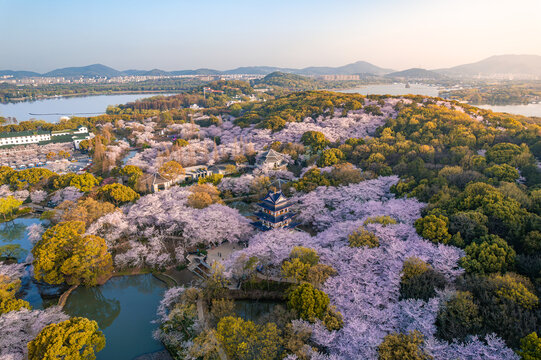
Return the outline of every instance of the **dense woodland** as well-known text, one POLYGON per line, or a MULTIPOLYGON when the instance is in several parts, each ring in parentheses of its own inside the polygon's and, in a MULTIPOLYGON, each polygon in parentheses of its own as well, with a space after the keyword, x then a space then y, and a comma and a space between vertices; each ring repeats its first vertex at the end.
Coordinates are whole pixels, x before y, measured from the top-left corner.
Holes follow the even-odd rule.
MULTIPOLYGON (((9 220, 27 203, 56 202, 56 209, 43 215, 52 221, 49 229, 32 229, 37 242, 32 251, 35 279, 51 284, 95 286, 114 271, 150 269, 158 272, 185 265, 187 254, 197 249, 203 251, 224 241, 245 243, 245 248, 221 263, 214 264, 208 279, 195 288, 173 287, 165 295, 158 312, 160 328, 156 335, 175 358, 216 359, 222 351, 231 359, 480 359, 536 359, 540 357, 541 293, 541 176, 538 160, 541 156, 541 124, 538 119, 497 113, 438 98, 373 96, 316 91, 296 92, 263 101, 242 101, 226 108, 226 98, 250 95, 252 88, 245 83, 217 82, 212 87, 223 92, 204 97, 198 93, 153 98, 110 109, 108 116, 76 118, 52 128, 86 123, 99 135, 83 146, 94 157, 93 175, 57 174, 44 169, 15 170, 0 167, 0 212, 9 220), (237 209, 226 205, 231 197, 243 197, 249 206, 268 190, 280 178, 283 192, 290 197, 302 231, 275 230, 257 233, 237 209), (175 178, 189 165, 221 163, 229 166, 228 175, 211 177, 149 195, 143 186, 148 174, 175 178), (258 321, 242 320, 234 311, 234 298, 257 294, 282 301, 272 312, 258 321), (251 171, 259 151, 271 148, 285 155, 288 170, 262 169, 251 171), (136 144, 142 151, 121 167, 121 155, 136 144), (196 307, 203 305, 207 318, 203 327, 196 307), (197 112, 185 109, 194 102, 206 108, 197 112)), ((51 334, 81 326, 95 340, 83 345, 98 352, 103 346, 103 335, 91 321, 55 313, 45 320, 46 310, 34 310, 39 331, 7 344, 0 343, 0 350, 24 354, 14 347, 24 342, 31 359, 38 359, 51 334)), ((18 274, 3 269, 0 325, 18 330, 28 323, 28 304, 17 298, 18 274)), ((25 123, 6 127, 4 131, 50 125, 25 123)))

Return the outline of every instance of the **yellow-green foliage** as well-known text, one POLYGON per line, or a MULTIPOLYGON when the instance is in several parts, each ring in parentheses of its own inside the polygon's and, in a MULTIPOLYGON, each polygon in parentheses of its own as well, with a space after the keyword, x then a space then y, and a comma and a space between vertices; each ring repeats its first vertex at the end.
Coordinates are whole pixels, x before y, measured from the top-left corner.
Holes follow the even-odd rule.
POLYGON ((288 305, 296 311, 302 319, 312 322, 314 322, 318 319, 323 319, 326 314, 327 314, 330 302, 327 294, 313 287, 311 284, 303 283, 290 292, 288 299, 288 305))
POLYGON ((75 317, 60 323, 54 323, 49 325, 42 329, 35 339, 28 343, 28 356, 29 360, 57 359, 92 360, 96 358, 95 353, 101 351, 105 346, 106 341, 102 332, 98 330, 98 324, 94 321, 80 317, 75 317))
POLYGON ((21 299, 16 299, 13 298, 9 299, 2 299, 0 302, 0 315, 12 311, 17 311, 24 307, 24 308, 31 309, 31 308, 30 304, 26 301, 21 299))
POLYGON ((520 340, 521 347, 519 351, 517 351, 518 355, 524 360, 537 360, 541 359, 541 340, 538 336, 536 332, 533 332, 520 340))
POLYGON ((427 271, 431 268, 429 264, 420 259, 416 257, 409 257, 404 261, 403 265, 401 281, 405 283, 410 279, 417 276, 421 275, 427 271))
POLYGON ((355 231, 348 236, 349 246, 352 247, 365 247, 374 248, 379 246, 379 238, 373 233, 361 227, 355 231))
POLYGON ((382 216, 380 216, 370 217, 365 220, 364 225, 371 224, 380 224, 384 226, 384 227, 390 225, 398 224, 398 221, 391 217, 386 215, 382 216))
POLYGON ((209 176, 199 178, 198 181, 199 184, 210 183, 214 185, 218 185, 224 176, 221 174, 210 174, 212 175, 207 175, 209 176))
POLYGON ((53 188, 58 189, 64 188, 69 186, 73 186, 84 192, 88 192, 95 186, 99 185, 101 179, 94 177, 91 173, 86 173, 79 175, 72 173, 67 173, 69 174, 62 175, 58 177, 53 180, 53 188))
MULTIPOLYGON (((517 277, 510 274, 506 274, 504 275, 497 275, 493 277, 494 281, 498 284, 498 290, 496 290, 497 297, 498 296, 509 299, 522 306, 525 308, 530 309, 536 308, 539 302, 538 297, 527 288, 517 277)), ((527 278, 522 280, 528 282, 527 278)))
POLYGON ((290 254, 290 258, 293 259, 297 258, 302 262, 311 265, 316 265, 319 261, 319 257, 316 251, 313 249, 300 246, 295 246, 292 250, 290 254))
POLYGON ((12 196, 9 196, 5 198, 0 198, 0 214, 3 216, 4 220, 8 217, 12 216, 15 211, 22 205, 22 201, 16 199, 12 196))
POLYGON ((271 360, 281 358, 282 344, 281 332, 274 323, 267 323, 263 325, 256 324, 251 321, 247 321, 237 317, 228 316, 221 319, 218 323, 216 330, 216 338, 222 346, 230 360, 247 360, 252 359, 271 360))
POLYGON ((63 222, 50 228, 43 234, 42 238, 35 246, 32 251, 34 258, 34 275, 37 280, 42 280, 50 284, 59 284, 66 283, 70 285, 79 284, 90 286, 96 285, 100 277, 107 276, 112 270, 112 256, 107 250, 107 246, 104 239, 94 235, 85 235, 85 223, 80 221, 71 222, 63 222))
POLYGON ((383 341, 378 347, 378 360, 425 360, 432 359, 432 357, 426 354, 421 348, 421 346, 424 342, 423 336, 419 331, 415 330, 408 333, 409 334, 395 333, 386 335, 383 341))
POLYGON ((134 201, 140 198, 140 195, 130 188, 121 184, 116 183, 114 184, 109 184, 102 187, 98 190, 98 195, 102 200, 109 201, 117 205, 125 203, 134 201))

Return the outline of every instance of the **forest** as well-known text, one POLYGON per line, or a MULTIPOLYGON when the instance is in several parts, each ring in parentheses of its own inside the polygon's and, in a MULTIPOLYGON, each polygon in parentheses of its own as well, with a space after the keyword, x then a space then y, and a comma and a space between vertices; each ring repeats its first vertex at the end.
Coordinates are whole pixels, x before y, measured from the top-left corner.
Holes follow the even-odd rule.
MULTIPOLYGON (((211 86, 229 97, 239 96, 241 101, 228 107, 219 93, 207 97, 194 93, 154 98, 112 108, 106 116, 74 119, 57 127, 88 123, 98 136, 82 145, 94 159, 90 174, 62 174, 39 168, 18 170, 0 166, 0 210, 6 222, 30 205, 54 203, 54 208, 43 213, 49 227, 36 226, 29 230, 35 242, 32 250, 33 278, 44 283, 86 287, 99 286, 112 275, 141 270, 161 274, 190 266, 191 257, 231 243, 241 248, 209 266, 207 276, 196 283, 169 287, 157 310, 156 337, 175 359, 353 359, 539 359, 541 312, 541 175, 538 160, 541 156, 541 123, 539 119, 493 112, 450 100, 420 96, 367 96, 320 91, 299 91, 257 102, 242 98, 253 90, 247 83, 217 82, 211 86), (279 186, 295 214, 296 229, 260 231, 251 225, 259 199, 279 186), (180 179, 194 165, 227 167, 225 172, 178 183, 162 191, 149 193, 148 178, 180 179), (238 300, 274 301, 278 304, 258 319, 243 318, 234 308, 238 300), (261 156, 271 148, 280 154, 285 168, 262 165, 261 156), (137 146, 137 154, 122 163, 123 154, 137 146), (242 212, 231 203, 240 201, 250 212, 242 212), (204 105, 204 109, 186 110, 193 103, 204 105)), ((69 318, 60 309, 32 310, 18 292, 22 275, 19 263, 1 264, 0 328, 10 329, 0 344, 0 354, 38 359, 48 347, 52 333, 63 334, 82 327, 89 341, 65 350, 73 354, 88 348, 97 353, 107 344, 93 319, 69 318)), ((8 127, 36 128, 47 124, 22 123, 8 127)))

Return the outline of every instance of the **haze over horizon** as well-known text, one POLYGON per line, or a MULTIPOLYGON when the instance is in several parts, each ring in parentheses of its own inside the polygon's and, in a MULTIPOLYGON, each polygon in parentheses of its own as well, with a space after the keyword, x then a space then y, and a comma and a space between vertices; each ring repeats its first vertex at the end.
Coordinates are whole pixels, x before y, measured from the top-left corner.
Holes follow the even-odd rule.
POLYGON ((339 0, 334 2, 300 0, 293 3, 280 0, 268 5, 241 0, 228 2, 213 0, 195 2, 164 0, 149 7, 147 2, 122 0, 111 3, 101 0, 87 4, 64 0, 19 2, 0 0, 0 29, 3 33, 17 36, 3 36, 0 69, 23 70, 45 72, 58 68, 101 63, 119 70, 159 68, 165 70, 208 68, 223 70, 244 66, 271 66, 301 68, 309 66, 339 66, 362 60, 382 67, 400 70, 415 67, 432 69, 449 67, 478 61, 494 55, 511 54, 526 54, 541 55, 541 42, 531 42, 532 34, 541 34, 541 23, 537 18, 541 10, 541 2, 535 0, 497 1, 479 0, 474 3, 464 0, 434 2, 426 0, 416 0, 406 3, 396 0, 383 1, 377 4, 366 1, 339 0))

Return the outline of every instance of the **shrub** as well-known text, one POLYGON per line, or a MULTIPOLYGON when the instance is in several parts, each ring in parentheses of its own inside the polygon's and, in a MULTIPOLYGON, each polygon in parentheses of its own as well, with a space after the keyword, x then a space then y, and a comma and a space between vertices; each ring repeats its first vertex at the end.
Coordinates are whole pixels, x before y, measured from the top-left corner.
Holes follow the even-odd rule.
POLYGON ((495 235, 490 235, 481 238, 478 242, 475 242, 467 246, 465 249, 466 256, 460 260, 460 265, 464 267, 467 272, 474 273, 485 274, 499 272, 504 272, 513 267, 516 255, 515 251, 502 239, 495 235))
POLYGON ((370 217, 365 220, 364 225, 371 224, 380 224, 384 226, 384 227, 390 225, 398 224, 398 221, 391 217, 386 215, 382 215, 384 216, 380 216, 370 217))
POLYGON ((379 238, 373 233, 361 227, 348 236, 349 246, 352 247, 367 247, 372 248, 379 247, 379 238))
POLYGON ((409 332, 408 334, 395 333, 387 335, 378 347, 378 360, 425 360, 432 359, 432 357, 426 354, 421 347, 424 342, 423 336, 418 330, 409 332))
POLYGON ((480 329, 482 320, 479 314, 479 306, 473 302, 473 295, 469 292, 458 291, 451 299, 446 302, 437 315, 436 322, 437 329, 436 336, 450 342, 456 339, 463 341, 468 335, 477 333, 480 329))

